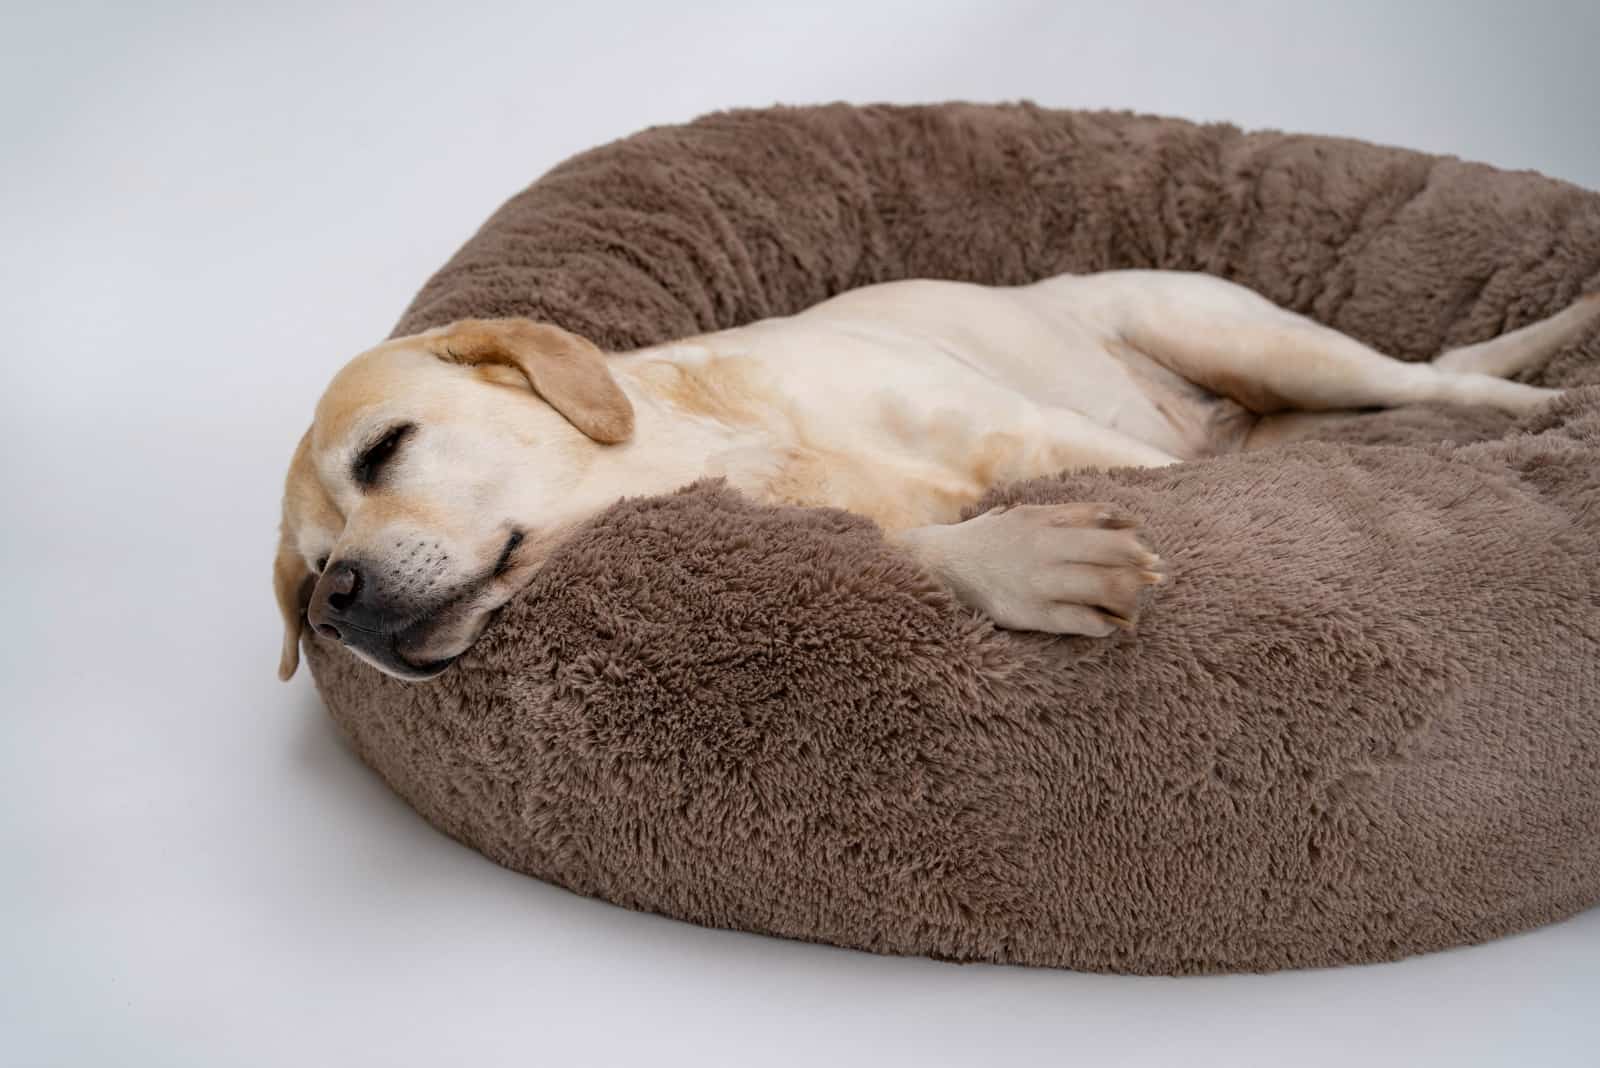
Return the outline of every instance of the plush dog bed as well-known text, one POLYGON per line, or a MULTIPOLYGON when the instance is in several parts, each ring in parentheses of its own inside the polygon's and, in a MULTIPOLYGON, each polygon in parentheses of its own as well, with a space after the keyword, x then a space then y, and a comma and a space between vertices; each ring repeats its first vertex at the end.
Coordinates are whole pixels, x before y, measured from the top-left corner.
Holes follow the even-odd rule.
MULTIPOLYGON (((432 823, 505 865, 582 893, 696 922, 893 953, 1133 972, 1258 970, 1380 960, 1486 939, 1565 917, 1600 897, 1600 335, 1560 354, 1536 380, 1578 388, 1520 426, 1492 413, 1418 409, 1345 419, 1317 441, 1155 471, 1078 474, 1002 489, 992 501, 1113 501, 1139 513, 1170 570, 1135 635, 1092 641, 996 631, 895 555, 870 523, 838 512, 757 507, 713 483, 618 506, 566 543, 469 655, 433 684, 401 684, 310 635, 306 651, 327 705, 364 759, 432 823)), ((917 276, 1017 284, 1061 272, 1136 266, 1212 271, 1390 352, 1415 359, 1532 321, 1600 287, 1600 195, 1540 177, 1365 144, 1128 115, 953 105, 741 111, 645 132, 567 161, 511 201, 427 284, 396 330, 404 334, 469 315, 549 319, 617 350, 791 312, 858 285, 917 276)))

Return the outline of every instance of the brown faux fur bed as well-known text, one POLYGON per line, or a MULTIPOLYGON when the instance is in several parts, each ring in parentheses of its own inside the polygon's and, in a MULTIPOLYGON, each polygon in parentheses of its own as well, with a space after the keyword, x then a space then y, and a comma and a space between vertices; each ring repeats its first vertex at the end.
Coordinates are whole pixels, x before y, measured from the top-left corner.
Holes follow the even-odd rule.
MULTIPOLYGON (((581 892, 688 920, 886 952, 1135 972, 1258 970, 1380 960, 1492 937, 1561 918, 1600 899, 1600 336, 1559 355, 1538 380, 1579 388, 1521 427, 1491 413, 1416 409, 1349 419, 1324 442, 1158 470, 1076 475, 1010 488, 995 501, 1114 500, 1141 514, 1171 573, 1134 636, 1084 641, 995 631, 897 558, 869 523, 841 513, 755 507, 714 484, 620 505, 566 544, 470 654, 435 683, 401 684, 311 637, 307 653, 328 706, 362 756, 429 820, 503 864, 581 892)), ((1125 115, 952 105, 743 111, 646 132, 567 161, 506 205, 423 290, 397 333, 471 316, 524 315, 551 320, 619 349, 792 312, 850 287, 912 276, 1017 284, 1062 272, 1138 266, 1212 271, 1389 351, 1417 358, 1541 318, 1600 285, 1600 195, 1544 178, 1366 144, 1125 115)))

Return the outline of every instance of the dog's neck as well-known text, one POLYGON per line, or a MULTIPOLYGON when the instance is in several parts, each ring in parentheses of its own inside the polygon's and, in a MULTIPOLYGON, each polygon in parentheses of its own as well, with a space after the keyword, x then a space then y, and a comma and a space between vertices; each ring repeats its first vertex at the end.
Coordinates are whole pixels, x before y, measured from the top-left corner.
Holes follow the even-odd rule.
POLYGON ((724 477, 733 487, 760 499, 771 499, 771 487, 788 461, 805 444, 792 414, 767 385, 758 381, 756 369, 748 361, 711 355, 697 346, 672 345, 612 358, 615 377, 635 409, 635 431, 629 465, 659 480, 663 492, 703 478, 724 477))
POLYGON ((889 531, 954 520, 982 489, 966 480, 942 477, 935 464, 908 461, 890 451, 865 451, 858 442, 835 441, 795 406, 756 360, 720 354, 696 343, 682 343, 616 357, 612 368, 635 409, 635 435, 628 461, 631 476, 645 470, 661 493, 703 478, 719 477, 744 494, 766 503, 841 508, 872 518, 889 531))

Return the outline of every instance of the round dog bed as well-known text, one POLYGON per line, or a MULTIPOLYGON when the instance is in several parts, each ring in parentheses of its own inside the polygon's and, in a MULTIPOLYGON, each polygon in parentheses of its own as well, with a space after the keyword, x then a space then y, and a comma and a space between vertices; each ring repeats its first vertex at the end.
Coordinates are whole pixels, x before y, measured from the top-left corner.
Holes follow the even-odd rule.
MULTIPOLYGON (((884 952, 1144 973, 1278 969, 1386 959, 1485 939, 1565 917, 1600 897, 1600 339, 1592 335, 1544 368, 1540 383, 1578 387, 1521 426, 1491 413, 1418 409, 1345 419, 1316 441, 1164 469, 1071 475, 1001 489, 990 502, 1113 501, 1139 514, 1171 570, 1134 635, 1094 641, 996 631, 897 556, 869 522, 838 512, 755 506, 713 482, 617 506, 568 541, 466 657, 433 684, 398 683, 307 633, 307 654, 328 707, 363 758, 432 823, 504 865, 582 893, 696 922, 884 952)), ((1540 177, 1359 143, 1128 115, 952 105, 751 110, 648 131, 565 162, 506 205, 419 294, 397 334, 472 316, 530 315, 619 350, 798 310, 847 288, 911 276, 1020 284, 1056 273, 1136 266, 1212 271, 1390 352, 1416 359, 1541 318, 1600 286, 1600 195, 1540 177)))

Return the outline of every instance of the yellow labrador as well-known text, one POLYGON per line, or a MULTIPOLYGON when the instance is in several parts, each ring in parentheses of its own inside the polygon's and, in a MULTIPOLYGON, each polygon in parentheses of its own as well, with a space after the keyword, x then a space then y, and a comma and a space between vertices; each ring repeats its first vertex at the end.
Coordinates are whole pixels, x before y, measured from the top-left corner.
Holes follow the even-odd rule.
POLYGON ((520 320, 467 321, 387 342, 357 357, 334 377, 294 455, 287 481, 274 585, 286 628, 279 675, 293 675, 303 619, 378 668, 406 680, 434 677, 473 644, 493 612, 527 584, 554 540, 623 497, 666 492, 703 476, 716 476, 763 501, 843 508, 867 516, 959 597, 1004 627, 1100 637, 1135 621, 1141 589, 1160 579, 1159 560, 1140 542, 1134 521, 1111 507, 1090 504, 1002 509, 959 523, 961 511, 998 483, 1080 467, 1157 466, 1264 444, 1306 413, 1433 401, 1527 412, 1552 393, 1502 378, 1543 359, 1600 316, 1600 298, 1590 296, 1550 319, 1420 364, 1395 361, 1238 286, 1203 274, 1121 270, 1002 289, 933 280, 890 283, 848 292, 797 315, 614 356, 555 326, 520 320))

